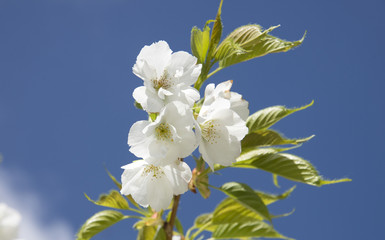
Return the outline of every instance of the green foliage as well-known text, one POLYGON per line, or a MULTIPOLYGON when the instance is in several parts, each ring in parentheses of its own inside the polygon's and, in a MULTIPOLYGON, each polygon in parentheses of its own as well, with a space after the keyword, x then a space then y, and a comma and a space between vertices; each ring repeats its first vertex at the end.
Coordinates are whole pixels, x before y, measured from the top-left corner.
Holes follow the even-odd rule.
POLYGON ((110 210, 106 210, 97 213, 88 219, 77 233, 77 240, 88 240, 95 235, 109 227, 114 224, 126 218, 128 218, 118 211, 110 210))
POLYGON ((261 198, 265 205, 269 205, 279 200, 282 200, 287 198, 288 197, 289 197, 296 187, 294 186, 285 192, 279 195, 270 194, 263 192, 259 191, 255 191, 259 196, 261 198))
POLYGON ((204 63, 206 58, 207 52, 209 48, 210 40, 210 29, 207 23, 203 29, 203 31, 196 27, 193 27, 192 31, 191 32, 191 44, 192 54, 197 57, 198 61, 198 63, 204 63))
POLYGON ((191 38, 192 54, 198 58, 198 62, 202 63, 202 68, 201 73, 197 81, 194 86, 195 88, 199 90, 203 83, 208 77, 208 74, 211 68, 217 61, 213 58, 215 50, 220 41, 222 34, 223 25, 221 19, 221 12, 223 0, 221 0, 217 13, 215 20, 211 20, 207 22, 203 30, 203 32, 195 27, 192 29, 191 38), (211 34, 209 41, 207 41, 208 34, 210 30, 207 25, 212 22, 214 22, 211 34), (199 50, 197 48, 200 44, 203 48, 199 50))
POLYGON ((137 240, 153 240, 156 233, 157 228, 154 226, 144 226, 143 228, 139 229, 139 234, 138 232, 137 240))
MULTIPOLYGON (((287 238, 280 234, 269 224, 263 221, 265 218, 252 208, 239 202, 236 198, 229 197, 223 200, 216 208, 213 213, 209 213, 203 214, 196 218, 193 227, 187 232, 186 239, 195 239, 201 232, 205 231, 212 232, 212 239, 225 239, 257 237, 264 237, 287 238), (192 235, 191 233, 194 229, 198 230, 192 235)), ((257 194, 266 205, 273 203, 278 200, 282 200, 288 197, 294 189, 294 187, 279 195, 270 194, 259 191, 252 190, 248 187, 245 187, 257 194)), ((243 185, 236 183, 228 183, 228 186, 235 185, 243 185)), ((271 216, 274 217, 282 217, 288 215, 286 214, 278 216, 271 216)))
POLYGON ((238 28, 228 35, 218 47, 214 53, 215 57, 219 62, 219 67, 223 68, 258 57, 271 53, 285 52, 299 45, 303 42, 305 35, 299 40, 291 42, 283 40, 268 34, 271 31, 280 26, 275 26, 263 31, 259 25, 246 25, 238 28))
POLYGON ((283 118, 291 114, 296 112, 307 108, 313 105, 314 101, 311 102, 311 103, 302 107, 289 109, 283 106, 274 106, 263 109, 258 111, 247 118, 246 124, 249 129, 249 132, 255 132, 259 130, 266 129, 268 128, 283 118))
POLYGON ((268 210, 266 206, 263 202, 262 200, 256 192, 247 185, 242 183, 234 182, 230 182, 223 184, 221 188, 216 189, 220 190, 240 204, 261 216, 264 219, 271 221, 271 218, 268 210))
POLYGON ((252 150, 258 147, 270 146, 283 145, 290 144, 297 145, 305 142, 308 141, 314 137, 314 135, 311 136, 306 138, 298 139, 288 139, 284 137, 279 133, 273 130, 267 129, 263 129, 247 134, 241 142, 242 147, 242 151, 247 151, 252 150))
MULTIPOLYGON (((249 116, 246 122, 249 132, 241 142, 242 153, 231 167, 258 169, 273 173, 273 183, 278 187, 278 175, 291 180, 311 185, 318 186, 340 182, 349 181, 351 179, 325 180, 311 163, 297 156, 283 152, 298 146, 314 137, 314 135, 306 138, 294 139, 286 138, 283 134, 269 128, 282 119, 293 113, 307 108, 313 105, 313 100, 310 104, 297 108, 287 108, 283 106, 274 106, 263 109, 249 116)), ((276 231, 271 224, 273 218, 288 216, 292 213, 276 215, 270 214, 267 205, 286 198, 293 192, 294 187, 279 195, 270 194, 254 190, 245 184, 236 182, 229 182, 224 184, 219 188, 210 186, 225 193, 228 197, 218 204, 212 213, 202 214, 195 219, 194 225, 186 232, 185 239, 190 240, 195 239, 204 231, 211 232, 211 239, 235 239, 274 238, 289 239, 276 231)), ((221 0, 215 19, 207 21, 202 30, 195 26, 191 31, 191 46, 192 54, 198 59, 197 63, 202 64, 201 74, 193 87, 199 90, 205 80, 223 68, 272 53, 285 52, 303 43, 305 35, 298 41, 288 41, 280 39, 269 34, 276 26, 263 30, 261 26, 253 24, 242 26, 234 30, 221 42, 223 27, 221 16, 223 0, 221 0), (218 63, 218 68, 211 72, 211 68, 218 63)), ((165 226, 171 226, 171 210, 164 221, 162 217, 166 211, 154 212, 150 207, 146 210, 140 207, 131 196, 125 196, 128 201, 117 191, 113 189, 110 193, 101 195, 97 201, 92 200, 85 194, 87 199, 97 205, 136 212, 142 216, 125 216, 119 212, 111 210, 102 211, 94 215, 86 221, 77 234, 77 240, 87 240, 96 234, 123 219, 128 218, 136 218, 141 219, 133 225, 139 232, 137 240, 163 240, 170 239, 169 229, 165 230, 165 226), (128 200, 133 205, 136 209, 130 208, 128 200)), ((204 199, 210 197, 209 177, 212 172, 210 168, 206 168, 205 163, 201 157, 196 159, 196 167, 192 173, 192 178, 189 184, 189 189, 194 192, 198 190, 204 199)), ((176 216, 175 225, 177 233, 183 237, 184 231, 182 224, 176 216)), ((203 98, 194 105, 193 111, 196 118, 203 103, 203 98)), ((120 182, 107 171, 108 175, 120 190, 122 186, 120 182)), ((158 115, 154 113, 149 113, 149 120, 154 121, 158 115)), ((215 165, 216 171, 227 167, 215 165)), ((142 108, 139 103, 135 103, 136 108, 142 108)))
POLYGON ((175 225, 177 232, 183 235, 184 233, 184 231, 183 226, 178 217, 176 217, 175 220, 175 225))
POLYGON ((211 231, 211 232, 215 230, 216 226, 212 223, 213 215, 212 213, 206 213, 201 215, 196 218, 194 224, 194 228, 203 229, 207 231, 211 231))
POLYGON ((241 222, 256 221, 256 220, 261 221, 265 219, 260 215, 260 214, 255 211, 251 210, 232 198, 226 198, 217 206, 213 214, 213 218, 212 222, 217 225, 220 224, 231 223, 235 221, 237 222, 241 222))
POLYGON ((118 209, 128 210, 130 209, 128 203, 123 196, 119 192, 115 190, 111 190, 109 194, 105 194, 101 195, 97 201, 95 201, 89 198, 87 194, 84 193, 85 197, 90 201, 97 205, 113 208, 118 209))
POLYGON ((199 192, 203 198, 207 199, 210 195, 211 193, 209 187, 209 178, 207 169, 205 165, 205 163, 202 157, 195 159, 196 164, 196 168, 193 170, 192 175, 193 175, 191 180, 190 182, 190 186, 191 184, 193 185, 189 187, 194 193, 197 188, 199 192))
POLYGON ((316 186, 321 186, 326 184, 330 184, 339 182, 350 181, 350 179, 328 180, 323 179, 322 177, 311 163, 297 156, 291 154, 285 153, 281 153, 274 149, 257 149, 245 153, 241 155, 233 165, 233 167, 242 168, 254 168, 264 170, 291 180, 300 182, 316 186))
POLYGON ((144 226, 143 228, 139 229, 139 233, 137 237, 137 240, 166 240, 166 235, 164 229, 160 226, 144 226))
MULTIPOLYGON (((217 46, 219 44, 222 33, 223 26, 221 18, 221 12, 223 1, 224 0, 221 0, 218 10, 215 20, 212 33, 211 35, 210 44, 210 48, 209 46, 210 51, 214 51, 214 50, 217 46)), ((212 55, 209 51, 210 56, 212 55)))
POLYGON ((211 237, 214 239, 226 239, 243 238, 241 239, 248 238, 254 238, 258 237, 271 238, 290 239, 280 234, 270 225, 265 222, 261 221, 245 222, 237 222, 233 221, 232 223, 221 224, 217 226, 211 237))
POLYGON ((122 187, 121 183, 106 169, 106 171, 107 173, 110 178, 118 188, 120 190, 122 187))
POLYGON ((134 103, 134 106, 138 109, 143 110, 143 108, 140 103, 139 104, 136 100, 134 103))

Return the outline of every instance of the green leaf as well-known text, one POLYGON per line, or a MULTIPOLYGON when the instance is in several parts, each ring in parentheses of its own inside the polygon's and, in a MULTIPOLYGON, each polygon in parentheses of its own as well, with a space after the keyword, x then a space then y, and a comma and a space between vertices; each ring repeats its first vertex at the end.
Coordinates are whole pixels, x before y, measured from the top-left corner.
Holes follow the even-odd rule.
POLYGON ((201 215, 196 218, 194 224, 194 228, 196 228, 203 229, 207 231, 211 231, 211 232, 215 230, 215 227, 212 222, 213 214, 211 213, 206 213, 201 215))
POLYGON ((143 110, 143 108, 140 103, 139 104, 136 100, 134 103, 134 106, 138 109, 143 110))
POLYGON ((256 41, 259 41, 262 36, 262 30, 261 26, 257 25, 246 25, 240 27, 236 29, 226 37, 218 47, 215 52, 215 58, 220 61, 233 55, 239 55, 247 53, 251 51, 246 49, 255 45, 256 41))
POLYGON ((260 214, 245 207, 241 204, 235 200, 231 198, 227 198, 221 202, 216 208, 213 214, 213 218, 212 222, 216 225, 220 224, 238 222, 261 221, 264 219, 260 214))
MULTIPOLYGON (((222 34, 223 24, 222 26, 221 16, 221 12, 223 1, 224 0, 221 0, 218 10, 213 27, 212 33, 211 36, 210 45, 209 49, 213 51, 215 49, 219 42, 222 34)), ((211 58, 211 55, 210 56, 211 58)))
MULTIPOLYGON (((221 19, 221 12, 223 1, 224 0, 221 0, 215 20, 213 20, 214 24, 213 23, 213 28, 211 34, 208 50, 205 61, 202 66, 201 74, 200 75, 194 85, 195 88, 199 91, 199 90, 204 82, 208 77, 208 74, 211 68, 215 63, 216 62, 213 58, 213 54, 216 48, 220 41, 223 27, 221 19)), ((206 27, 208 23, 213 22, 209 20, 206 24, 206 27)))
POLYGON ((156 228, 153 226, 144 226, 144 227, 139 229, 137 237, 137 240, 153 240, 154 237, 156 232, 156 228))
POLYGON ((226 37, 218 47, 214 53, 215 59, 219 61, 219 67, 224 68, 229 66, 271 53, 285 52, 299 45, 303 42, 306 33, 300 40, 291 42, 283 40, 268 34, 268 33, 279 26, 272 27, 262 32, 262 28, 258 25, 248 25, 242 26, 236 29, 226 37))
POLYGON ((288 190, 287 191, 283 193, 278 195, 266 193, 260 191, 256 191, 256 192, 260 197, 264 203, 265 205, 269 205, 279 200, 282 200, 287 198, 293 192, 296 187, 297 186, 294 186, 288 190))
POLYGON ((192 31, 191 32, 191 46, 192 52, 195 57, 197 57, 198 61, 197 63, 204 63, 205 61, 207 52, 209 48, 210 40, 210 29, 208 25, 205 25, 202 32, 198 27, 193 27, 192 31))
POLYGON ((118 188, 120 190, 122 187, 121 183, 106 169, 105 169, 108 175, 118 188))
POLYGON ((156 230, 155 234, 153 238, 153 240, 166 240, 167 238, 166 239, 166 234, 162 225, 159 225, 156 230))
POLYGON ((118 209, 120 209, 129 210, 129 206, 127 201, 125 199, 119 192, 115 190, 111 190, 109 194, 105 194, 101 195, 97 201, 92 200, 88 195, 84 193, 85 197, 90 201, 97 205, 118 209))
POLYGON ((241 204, 245 207, 255 212, 261 216, 265 219, 271 221, 270 215, 268 210, 266 206, 263 202, 262 200, 256 192, 247 185, 242 183, 234 182, 229 182, 224 184, 221 188, 217 189, 220 190, 230 197, 235 200, 241 204))
MULTIPOLYGON (((237 222, 260 221, 264 219, 260 214, 255 212, 256 211, 251 210, 238 202, 232 198, 227 198, 221 202, 216 208, 213 214, 213 221, 212 219, 213 224, 220 224, 237 222)), ((294 186, 283 194, 278 195, 270 194, 259 191, 255 191, 259 196, 262 200, 265 205, 273 204, 275 201, 282 200, 288 197, 295 188, 294 186)))
MULTIPOLYGON (((236 159, 236 162, 231 166, 235 167, 239 167, 238 165, 243 163, 245 160, 245 163, 251 159, 257 158, 262 158, 266 156, 270 156, 274 154, 279 152, 277 149, 273 148, 259 148, 261 149, 257 149, 250 151, 246 152, 242 152, 240 156, 236 159)), ((254 168, 256 167, 250 166, 250 168, 254 168)))
POLYGON ((274 106, 263 109, 249 116, 246 121, 246 124, 249 129, 249 132, 255 132, 259 130, 266 129, 268 128, 283 118, 293 113, 307 108, 313 105, 314 101, 311 102, 311 103, 307 105, 302 107, 289 109, 283 106, 274 106))
POLYGON ((77 235, 77 240, 89 240, 95 235, 109 227, 114 224, 126 218, 128 218, 118 211, 110 210, 106 210, 99 212, 94 215, 87 220, 78 232, 77 235))
POLYGON ((291 180, 300 182, 312 185, 318 186, 340 182, 351 181, 350 179, 328 180, 323 179, 313 165, 307 161, 297 156, 291 154, 283 153, 279 153, 271 149, 260 149, 256 150, 250 151, 240 155, 237 160, 232 166, 240 168, 256 168, 273 173, 291 180))
POLYGON ((270 146, 282 145, 291 144, 295 145, 303 143, 313 138, 315 136, 313 135, 311 136, 306 138, 298 139, 287 139, 277 132, 273 130, 267 129, 261 129, 263 130, 258 130, 254 132, 252 132, 246 135, 241 142, 242 147, 242 151, 249 151, 249 150, 257 148, 257 147, 270 146))
POLYGON ((184 233, 183 225, 181 223, 178 217, 176 217, 175 220, 175 225, 177 232, 183 235, 184 233))
POLYGON ((218 225, 212 235, 212 238, 217 239, 224 239, 245 238, 257 238, 261 237, 268 238, 272 238, 289 239, 279 233, 270 225, 265 222, 261 221, 255 221, 251 222, 239 222, 223 224, 218 225))
POLYGON ((211 192, 208 186, 209 186, 209 180, 208 173, 209 173, 205 167, 205 163, 202 157, 199 157, 201 158, 195 160, 196 162, 196 168, 193 170, 192 175, 193 173, 192 180, 193 186, 197 188, 202 197, 206 199, 210 196, 211 192))
POLYGON ((207 174, 199 177, 199 174, 196 180, 196 186, 199 192, 204 199, 206 199, 210 196, 211 192, 208 186, 208 183, 209 179, 207 174))
POLYGON ((276 174, 272 174, 273 180, 274 185, 278 188, 280 188, 280 186, 278 182, 278 176, 276 174))

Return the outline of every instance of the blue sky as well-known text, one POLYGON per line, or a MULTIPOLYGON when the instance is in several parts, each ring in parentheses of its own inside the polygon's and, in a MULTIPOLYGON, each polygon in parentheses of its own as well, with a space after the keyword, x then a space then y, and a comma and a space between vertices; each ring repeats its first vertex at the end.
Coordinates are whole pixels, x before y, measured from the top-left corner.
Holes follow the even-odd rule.
MULTIPOLYGON (((84 198, 83 191, 94 198, 114 187, 105 172, 105 166, 117 177, 122 173, 120 166, 135 160, 126 143, 128 130, 133 123, 146 117, 144 113, 133 107, 132 91, 143 82, 132 74, 131 69, 141 48, 159 40, 166 40, 174 51, 190 51, 190 31, 193 26, 202 27, 206 20, 214 18, 219 1, 198 0, 194 1, 84 0, 0 0, 0 151, 4 158, 0 168, 0 202, 6 202, 37 223, 32 228, 46 236, 28 235, 27 240, 52 239, 52 235, 62 235, 64 240, 68 240, 88 217, 103 208, 93 205, 84 198), (54 222, 58 232, 48 233, 54 222), (42 211, 27 212, 31 208, 42 211)), ((311 161, 326 178, 350 177, 353 182, 316 188, 280 179, 281 189, 274 188, 270 175, 261 171, 240 170, 228 170, 212 178, 212 183, 218 186, 228 181, 248 182, 255 188, 277 194, 297 184, 297 188, 289 199, 272 206, 271 211, 277 214, 297 209, 291 216, 274 221, 275 227, 283 234, 298 239, 379 239, 382 235, 385 195, 384 164, 385 104, 383 93, 385 88, 384 59, 385 2, 381 0, 355 1, 263 1, 249 0, 233 1, 225 0, 222 13, 225 36, 236 27, 250 23, 257 23, 266 28, 281 24, 272 34, 288 40, 298 40, 307 29, 307 37, 302 46, 290 52, 271 55, 227 68, 208 80, 217 83, 230 79, 234 80, 233 90, 242 94, 250 103, 251 112, 273 105, 300 106, 315 100, 314 105, 281 121, 274 127, 289 137, 304 137, 315 134, 316 138, 291 152, 311 161)), ((214 192, 210 201, 205 201, 190 193, 183 195, 179 216, 187 229, 199 213, 211 211, 224 195, 214 192)), ((127 219, 94 239, 134 239, 133 221, 127 219)))

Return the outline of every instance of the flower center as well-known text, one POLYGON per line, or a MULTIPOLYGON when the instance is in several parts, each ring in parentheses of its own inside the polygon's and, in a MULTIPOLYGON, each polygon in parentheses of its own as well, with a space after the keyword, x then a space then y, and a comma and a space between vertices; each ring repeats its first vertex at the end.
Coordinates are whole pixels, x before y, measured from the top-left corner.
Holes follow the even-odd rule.
POLYGON ((154 178, 160 178, 163 174, 164 176, 164 172, 161 167, 153 166, 155 165, 150 164, 145 167, 143 171, 142 176, 147 176, 151 174, 151 177, 154 178))
POLYGON ((219 125, 217 122, 216 124, 214 120, 210 120, 201 125, 201 130, 203 138, 211 144, 217 143, 217 139, 220 138, 219 132, 220 130, 218 129, 219 125))
POLYGON ((157 127, 155 129, 155 135, 158 140, 164 141, 168 140, 173 141, 172 134, 170 127, 170 125, 166 123, 162 123, 157 127))
POLYGON ((171 87, 172 85, 171 79, 169 77, 167 72, 165 70, 163 74, 159 79, 155 79, 151 80, 152 84, 154 88, 154 89, 159 90, 161 88, 167 89, 171 87))

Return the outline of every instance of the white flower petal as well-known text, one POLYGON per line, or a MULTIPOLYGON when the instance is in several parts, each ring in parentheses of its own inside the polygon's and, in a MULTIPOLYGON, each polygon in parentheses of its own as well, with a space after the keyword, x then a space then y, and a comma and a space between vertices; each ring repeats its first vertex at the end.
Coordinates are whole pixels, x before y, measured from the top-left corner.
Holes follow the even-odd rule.
POLYGON ((143 130, 151 123, 148 121, 136 121, 131 127, 128 136, 128 142, 127 140, 128 145, 133 145, 143 141, 145 137, 143 130))
POLYGON ((135 123, 134 123, 130 129, 128 136, 128 140, 127 142, 130 147, 130 152, 131 152, 138 157, 145 158, 149 156, 149 152, 148 150, 151 143, 151 137, 147 137, 144 133, 144 129, 148 128, 150 124, 150 122, 146 121, 139 121, 135 123))
POLYGON ((182 88, 180 90, 180 94, 181 98, 182 98, 186 99, 186 103, 190 106, 193 106, 195 102, 199 100, 200 98, 200 96, 199 91, 192 87, 186 86, 188 87, 182 88))
POLYGON ((204 123, 202 129, 202 136, 201 141, 199 145, 199 151, 201 152, 203 159, 207 162, 209 166, 213 169, 214 164, 219 164, 225 166, 229 166, 236 161, 236 157, 240 156, 241 149, 240 142, 234 137, 230 136, 228 130, 224 124, 220 120, 206 122, 206 124, 209 124, 211 128, 208 133, 206 127, 204 123))
POLYGON ((153 66, 149 65, 147 61, 143 60, 137 60, 136 64, 133 67, 133 73, 140 78, 149 84, 151 79, 155 79, 158 77, 157 74, 156 68, 153 66))
POLYGON ((248 132, 248 129, 244 120, 240 118, 240 116, 233 111, 229 109, 222 109, 217 111, 216 111, 211 115, 211 119, 219 119, 224 126, 226 126, 230 135, 234 136, 239 140, 237 141, 241 141, 248 132))
POLYGON ((194 120, 192 110, 186 105, 180 102, 176 101, 175 102, 169 103, 165 112, 165 121, 169 123, 170 125, 174 127, 180 139, 177 141, 175 138, 174 142, 176 150, 177 148, 178 156, 176 157, 183 158, 188 156, 197 148, 197 143, 195 134, 192 129, 194 125, 194 120))
POLYGON ((231 108, 231 109, 239 115, 245 122, 248 117, 249 115, 249 105, 248 101, 244 100, 240 94, 233 92, 231 92, 230 100, 231 108))
POLYGON ((229 97, 228 93, 229 93, 233 83, 232 79, 227 81, 223 82, 217 85, 217 86, 215 89, 214 95, 222 97, 227 98, 229 97))
POLYGON ((151 159, 156 160, 156 162, 152 161, 152 163, 158 166, 162 166, 168 164, 172 161, 177 158, 176 154, 171 147, 169 143, 155 139, 153 139, 150 143, 147 150, 148 152, 148 156, 146 156, 145 160, 147 160, 147 158, 151 159), (171 158, 173 159, 168 159, 171 158))
POLYGON ((188 189, 188 184, 192 177, 192 173, 190 168, 186 163, 179 160, 176 161, 176 162, 170 165, 164 167, 164 170, 165 174, 169 181, 172 187, 174 196, 175 195, 179 195, 185 193, 188 189))
MULTIPOLYGON (((205 99, 196 122, 199 124, 195 131, 199 141, 199 150, 201 153, 203 158, 213 170, 214 164, 219 164, 225 166, 230 166, 240 154, 241 150, 241 146, 240 142, 248 132, 245 121, 234 111, 231 108, 231 101, 223 97, 217 96, 216 89, 213 89, 213 85, 209 85, 206 89, 206 94, 205 99)), ((219 85, 220 93, 222 93, 232 85, 226 82, 219 85)))
POLYGON ((197 58, 186 52, 182 51, 179 51, 172 54, 170 61, 167 67, 167 70, 169 74, 172 78, 175 78, 175 82, 178 83, 182 83, 186 85, 191 85, 195 83, 200 74, 201 68, 201 64, 196 65, 197 61, 197 58))
POLYGON ((135 201, 139 204, 144 207, 151 206, 154 210, 159 211, 163 209, 166 209, 171 202, 173 195, 173 190, 167 177, 162 167, 157 167, 146 162, 142 160, 139 160, 127 165, 123 166, 124 171, 121 178, 122 184, 121 194, 126 195, 131 195, 135 201))
POLYGON ((173 190, 171 186, 169 181, 165 175, 162 175, 162 176, 158 178, 151 183, 148 183, 148 189, 147 187, 149 205, 156 211, 160 211, 163 209, 167 209, 171 202, 173 197, 173 190))
POLYGON ((165 97, 168 96, 172 96, 173 94, 172 92, 165 89, 161 87, 158 91, 158 95, 160 99, 165 100, 165 97))
POLYGON ((144 80, 144 87, 135 89, 133 96, 137 102, 141 104, 144 110, 151 112, 159 112, 164 105, 173 101, 178 100, 183 102, 191 106, 200 98, 199 93, 196 89, 191 88, 190 85, 194 84, 199 76, 201 71, 201 64, 196 64, 197 59, 189 53, 183 51, 172 53, 167 43, 162 40, 149 46, 145 46, 141 51, 133 68, 133 73, 144 80))
POLYGON ((200 96, 199 91, 192 87, 180 84, 174 88, 174 94, 170 96, 166 99, 167 103, 170 103, 175 101, 179 101, 183 103, 188 105, 188 106, 192 107, 196 101, 200 99, 200 96))
POLYGON ((204 101, 204 102, 201 108, 199 115, 197 119, 199 123, 203 123, 206 119, 213 119, 213 117, 211 115, 220 110, 223 109, 229 110, 230 108, 230 101, 227 100, 223 98, 217 98, 217 99, 209 104, 204 101))
POLYGON ((158 112, 163 108, 164 104, 162 100, 158 96, 156 92, 152 91, 151 91, 145 86, 140 86, 142 87, 138 87, 134 90, 133 95, 134 99, 139 103, 140 103, 144 110, 148 111, 149 112, 158 112))
POLYGON ((191 109, 185 104, 177 101, 168 104, 164 107, 157 118, 154 122, 144 121, 138 121, 132 126, 129 133, 128 142, 130 146, 130 151, 138 157, 142 158, 148 162, 157 166, 164 166, 173 162, 179 158, 183 158, 189 156, 194 151, 197 146, 197 140, 193 128, 193 114, 191 109))
POLYGON ((242 98, 240 94, 233 92, 230 91, 233 81, 229 80, 230 81, 226 81, 219 84, 214 88, 214 84, 211 84, 207 85, 205 92, 205 101, 204 105, 210 105, 214 102, 221 98, 225 99, 230 101, 230 108, 235 112, 236 112, 245 122, 249 114, 248 103, 248 102, 242 98))
POLYGON ((140 69, 141 66, 139 62, 143 61, 147 62, 149 66, 150 66, 156 70, 156 77, 159 78, 163 73, 166 66, 170 60, 172 52, 172 51, 166 41, 160 41, 158 42, 151 44, 153 45, 143 47, 138 56, 137 57, 137 62, 134 66, 134 69, 140 69))
POLYGON ((205 95, 204 93, 205 99, 206 100, 204 100, 206 104, 206 105, 210 105, 215 99, 214 91, 215 89, 215 84, 211 83, 207 85, 205 89, 205 95))

